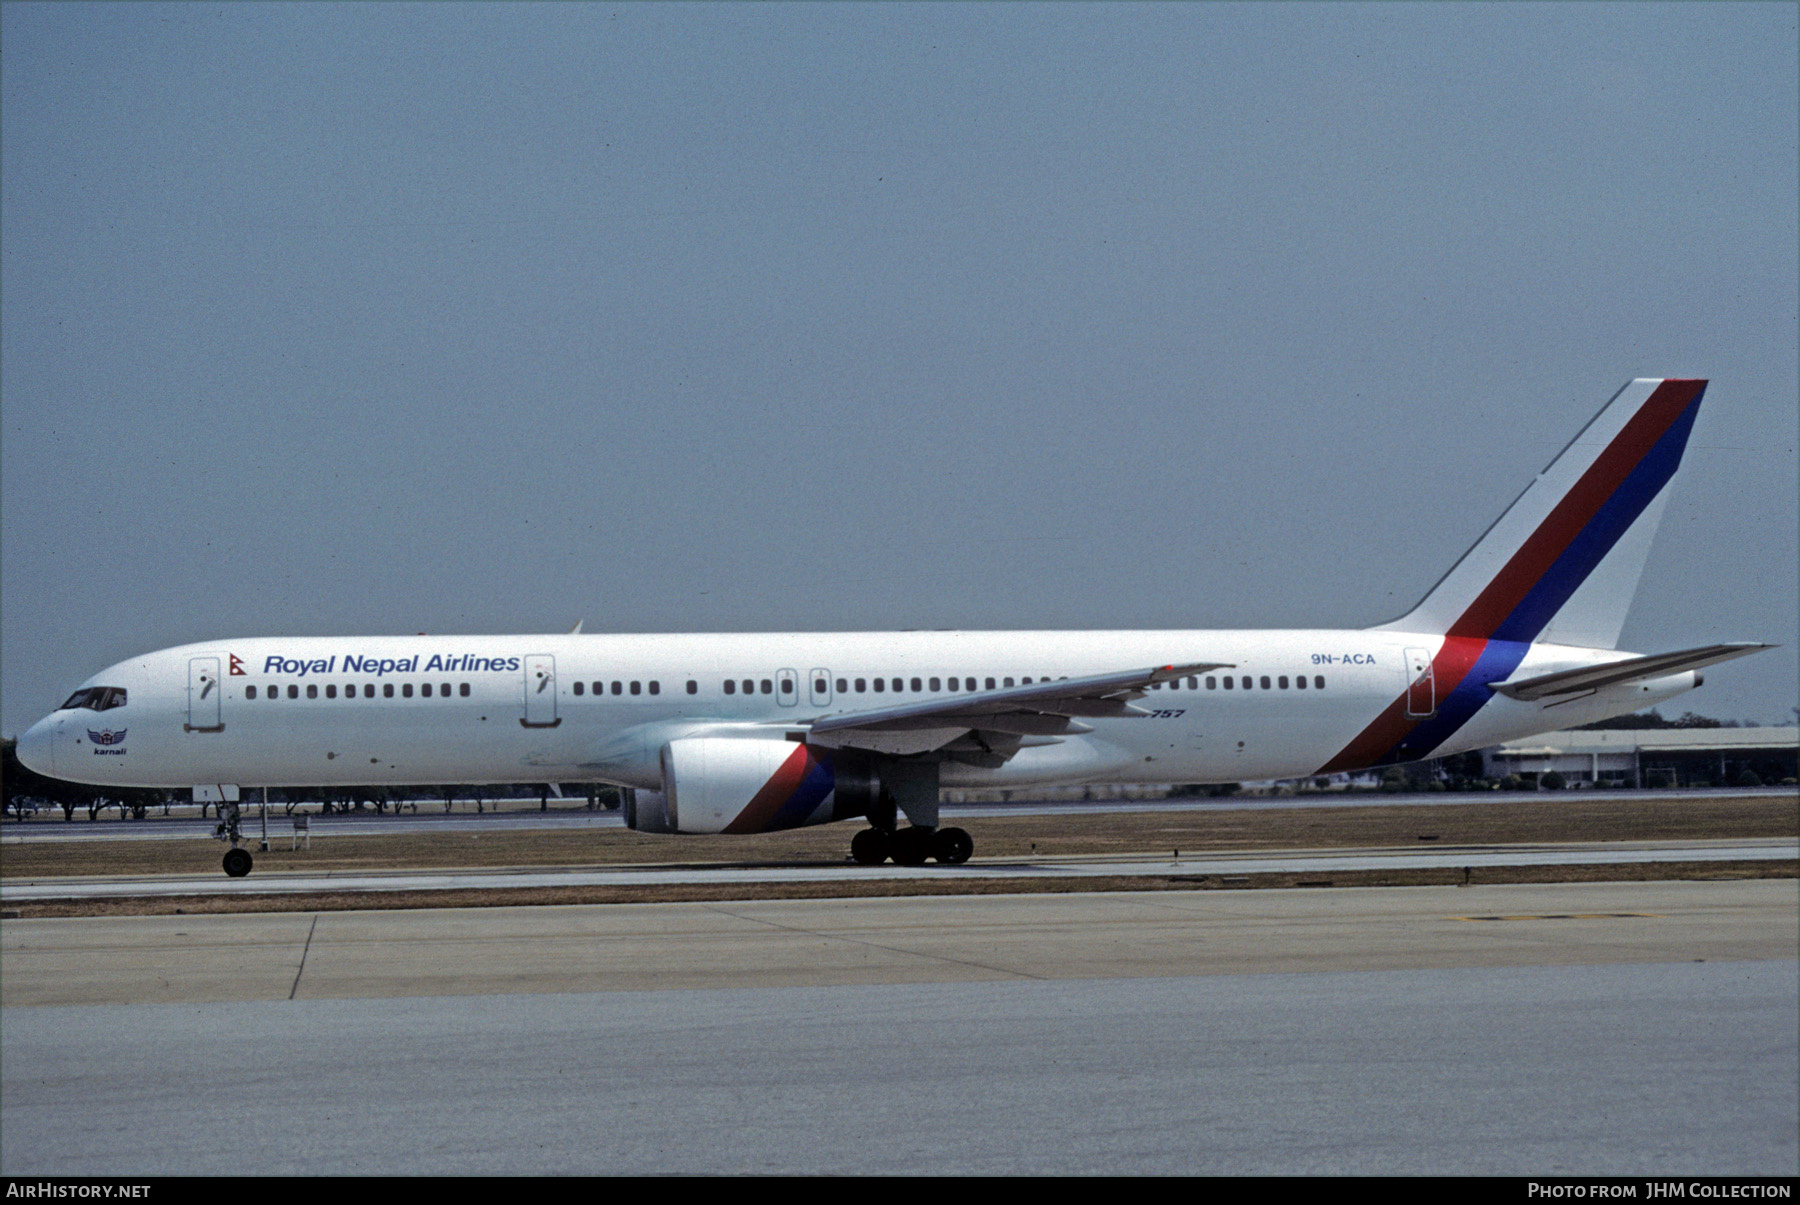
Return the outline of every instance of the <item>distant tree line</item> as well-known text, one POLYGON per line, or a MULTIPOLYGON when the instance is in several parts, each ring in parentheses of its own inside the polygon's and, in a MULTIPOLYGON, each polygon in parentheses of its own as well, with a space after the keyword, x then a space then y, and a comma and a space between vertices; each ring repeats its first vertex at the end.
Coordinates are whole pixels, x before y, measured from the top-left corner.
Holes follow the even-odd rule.
POLYGON ((46 803, 63 811, 65 819, 72 820, 77 810, 85 810, 91 820, 108 808, 117 808, 121 813, 142 816, 149 808, 175 801, 175 792, 161 789, 110 787, 102 788, 67 782, 37 774, 17 759, 15 738, 6 738, 0 745, 0 797, 6 814, 20 815, 28 805, 46 803))
POLYGON ((1701 729, 1759 727, 1754 722, 1724 721, 1686 711, 1678 719, 1666 719, 1654 708, 1648 712, 1623 715, 1578 726, 1578 730, 1701 729))

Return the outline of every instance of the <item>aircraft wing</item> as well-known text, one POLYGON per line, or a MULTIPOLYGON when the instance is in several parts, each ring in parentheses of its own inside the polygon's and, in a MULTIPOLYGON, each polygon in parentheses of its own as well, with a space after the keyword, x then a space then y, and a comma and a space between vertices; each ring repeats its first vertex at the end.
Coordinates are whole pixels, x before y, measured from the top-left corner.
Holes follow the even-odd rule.
POLYGON ((820 717, 810 724, 810 743, 902 755, 947 748, 973 763, 998 766, 1026 745, 1059 743, 1059 737, 1093 731, 1077 717, 1102 718, 1141 716, 1150 714, 1132 703, 1157 684, 1232 666, 1226 663, 1189 663, 1075 678, 1047 680, 1029 685, 943 696, 914 702, 820 717))
POLYGON ((1522 701, 1534 701, 1547 698, 1563 701, 1560 697, 1594 691, 1602 687, 1667 676, 1772 648, 1770 644, 1744 642, 1712 645, 1662 654, 1649 655, 1511 681, 1489 683, 1489 689, 1522 701))

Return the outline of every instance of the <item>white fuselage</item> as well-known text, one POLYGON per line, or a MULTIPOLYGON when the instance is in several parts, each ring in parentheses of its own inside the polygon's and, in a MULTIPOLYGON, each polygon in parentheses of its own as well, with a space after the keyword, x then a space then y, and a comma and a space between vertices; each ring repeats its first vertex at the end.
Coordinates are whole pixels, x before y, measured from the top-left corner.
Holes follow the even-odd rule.
MULTIPOLYGON (((1377 717, 1418 686, 1408 656, 1434 657, 1445 638, 1382 630, 912 632, 240 639, 168 649, 108 667, 85 685, 122 689, 125 702, 105 710, 60 708, 21 738, 20 755, 45 773, 84 783, 150 787, 605 782, 656 790, 661 784, 660 751, 672 739, 695 735, 783 736, 823 717, 1023 683, 1168 664, 1217 663, 1231 666, 1146 692, 1136 705, 1148 715, 1088 720, 1091 731, 1030 743, 997 768, 947 762, 943 786, 1014 786, 1091 781, 1205 783, 1305 776, 1332 764, 1377 717)), ((1445 739, 1376 762, 1441 756, 1649 706, 1693 687, 1694 673, 1609 688, 1554 706, 1483 694, 1445 739)), ((1623 652, 1537 644, 1524 649, 1516 674, 1544 673, 1627 658, 1623 652)), ((1441 705, 1426 692, 1420 709, 1441 705)))

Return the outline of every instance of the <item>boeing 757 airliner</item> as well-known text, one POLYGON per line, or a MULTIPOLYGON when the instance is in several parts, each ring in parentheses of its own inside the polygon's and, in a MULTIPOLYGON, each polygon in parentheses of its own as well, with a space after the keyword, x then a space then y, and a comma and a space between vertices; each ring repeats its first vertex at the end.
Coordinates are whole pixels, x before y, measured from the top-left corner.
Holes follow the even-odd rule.
POLYGON ((1111 782, 1212 783, 1325 774, 1438 757, 1641 709, 1699 686, 1699 668, 1771 646, 1737 642, 1641 656, 1615 647, 1707 382, 1639 378, 1618 392, 1408 615, 1373 628, 1342 630, 1038 631, 226 639, 159 651, 105 668, 19 739, 20 760, 42 774, 91 784, 183 788, 224 806, 228 830, 227 874, 248 874, 252 857, 238 846, 237 803, 247 787, 595 781, 626 787, 625 817, 633 830, 748 834, 856 818, 868 822, 850 844, 859 863, 966 862, 973 848, 967 832, 938 824, 939 788, 1111 782))

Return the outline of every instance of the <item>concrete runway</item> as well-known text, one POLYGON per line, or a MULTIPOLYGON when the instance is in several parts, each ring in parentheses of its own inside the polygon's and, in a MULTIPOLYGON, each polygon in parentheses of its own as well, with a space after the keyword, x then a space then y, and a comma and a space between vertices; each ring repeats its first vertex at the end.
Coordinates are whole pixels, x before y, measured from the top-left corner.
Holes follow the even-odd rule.
POLYGON ((282 1173, 1326 1173, 1791 1175, 1800 1157, 1800 884, 1759 881, 974 897, 6 921, 0 925, 0 1168, 7 1175, 282 1173))
POLYGON ((1254 851, 1175 858, 1135 855, 976 859, 963 866, 743 865, 686 864, 673 866, 622 865, 462 871, 381 871, 257 874, 234 880, 219 874, 19 878, 0 881, 0 902, 200 895, 243 895, 619 886, 905 880, 970 881, 979 879, 1216 876, 1280 873, 1329 875, 1350 871, 1481 867, 1795 860, 1800 854, 1800 840, 1791 837, 1702 841, 1648 841, 1254 851))

